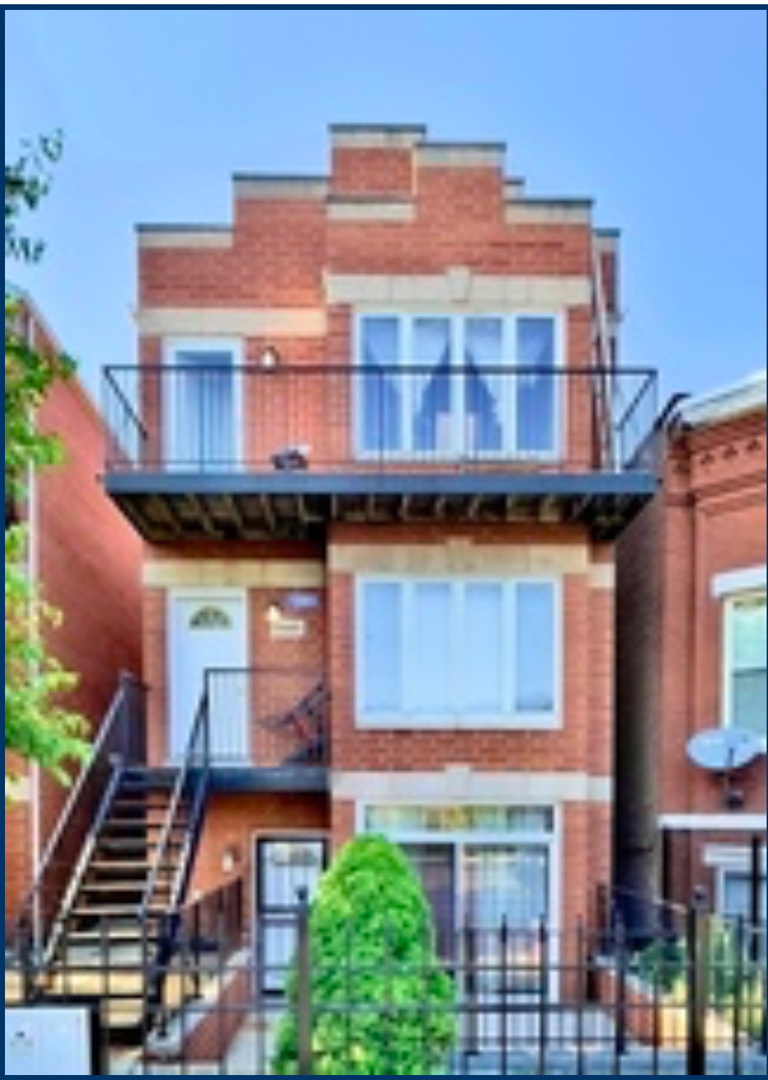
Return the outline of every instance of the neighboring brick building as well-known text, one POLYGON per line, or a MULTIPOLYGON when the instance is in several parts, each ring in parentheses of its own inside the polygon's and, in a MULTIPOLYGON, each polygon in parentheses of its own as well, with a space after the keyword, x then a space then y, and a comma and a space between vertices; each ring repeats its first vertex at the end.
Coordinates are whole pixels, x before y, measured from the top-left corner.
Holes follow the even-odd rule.
MULTIPOLYGON (((503 145, 431 143, 422 127, 333 127, 330 177, 237 176, 232 226, 141 226, 139 230, 139 368, 108 371, 111 447, 105 487, 147 542, 144 566, 144 658, 154 764, 177 760, 184 751, 209 667, 207 707, 215 770, 193 887, 205 888, 244 867, 265 923, 314 872, 326 840, 337 845, 358 830, 377 829, 405 843, 422 875, 444 936, 463 921, 568 924, 595 914, 596 885, 610 879, 614 634, 614 540, 657 489, 655 462, 644 449, 656 415, 653 372, 615 369, 618 235, 594 228, 589 200, 526 197, 521 180, 505 178, 503 145)), ((278 926, 267 949, 283 949, 278 926)))
POLYGON ((766 740, 766 381, 764 372, 735 386, 686 403, 674 411, 668 427, 663 490, 623 535, 618 546, 618 716, 617 865, 619 886, 632 894, 659 895, 684 903, 701 889, 720 912, 750 912, 752 851, 762 845, 761 901, 765 918, 766 740), (692 737, 711 729, 749 732, 761 753, 731 776, 696 764, 696 744, 689 750, 692 737))
MULTIPOLYGON (((94 728, 99 724, 115 691, 120 670, 140 673, 141 605, 140 588, 141 542, 104 495, 98 476, 103 466, 104 424, 77 378, 53 386, 39 412, 39 429, 59 436, 64 446, 64 462, 40 471, 33 479, 27 500, 18 511, 29 527, 28 562, 31 576, 40 583, 43 597, 63 613, 62 625, 49 631, 50 649, 65 667, 79 675, 78 687, 66 697, 66 705, 84 715, 94 728)), ((5 812, 5 905, 6 931, 31 883, 36 865, 68 791, 49 777, 23 767, 20 801, 5 812)), ((34 304, 27 297, 19 296, 19 331, 32 347, 44 353, 62 351, 34 304)))

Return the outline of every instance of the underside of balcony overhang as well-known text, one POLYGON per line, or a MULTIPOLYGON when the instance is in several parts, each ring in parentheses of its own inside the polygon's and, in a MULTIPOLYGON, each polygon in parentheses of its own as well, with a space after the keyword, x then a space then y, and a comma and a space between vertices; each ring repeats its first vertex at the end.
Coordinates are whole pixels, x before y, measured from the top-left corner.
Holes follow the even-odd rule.
POLYGON ((324 474, 307 472, 261 474, 210 472, 143 472, 109 473, 105 479, 106 491, 145 540, 155 543, 206 540, 322 539, 330 523, 340 522, 375 525, 397 523, 511 523, 586 524, 596 540, 614 540, 656 492, 659 480, 652 472, 563 474, 502 472, 483 474, 324 474))

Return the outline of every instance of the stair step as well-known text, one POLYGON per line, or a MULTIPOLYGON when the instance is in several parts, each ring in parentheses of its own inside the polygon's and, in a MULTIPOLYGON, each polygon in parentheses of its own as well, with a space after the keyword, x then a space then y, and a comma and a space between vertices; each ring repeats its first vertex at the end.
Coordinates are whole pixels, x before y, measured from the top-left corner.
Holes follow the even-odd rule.
MULTIPOLYGON (((168 821, 164 818, 152 819, 139 819, 127 820, 119 817, 115 819, 109 816, 102 827, 102 833, 109 828, 151 828, 162 829, 166 827, 168 821)), ((185 819, 181 821, 175 821, 171 828, 170 832, 177 832, 183 829, 186 831, 188 827, 188 821, 185 819)))
MULTIPOLYGON (((147 886, 146 878, 132 882, 120 881, 121 882, 87 881, 83 882, 78 891, 78 896, 85 893, 106 894, 138 893, 142 895, 147 886)), ((156 887, 168 890, 171 886, 171 882, 158 882, 156 887)))
POLYGON ((92 859, 89 865, 89 869, 95 870, 99 873, 121 873, 128 873, 132 870, 136 870, 137 874, 141 870, 150 870, 154 864, 151 859, 92 859))
POLYGON ((159 935, 145 923, 143 927, 114 926, 87 930, 83 929, 69 929, 66 934, 65 946, 71 946, 75 948, 83 948, 102 946, 105 942, 109 947, 118 946, 140 945, 144 940, 149 944, 154 943, 159 935))
MULTIPOLYGON (((119 789, 113 799, 113 804, 118 804, 138 809, 148 807, 168 807, 173 800, 173 792, 165 789, 160 790, 149 788, 144 789, 132 788, 127 790, 119 789)), ((182 796, 179 805, 184 805, 188 800, 182 796)))
POLYGON ((121 791, 129 790, 140 791, 167 791, 172 789, 178 778, 177 771, 162 772, 150 770, 146 772, 130 772, 123 775, 120 786, 121 791))
MULTIPOLYGON (((153 866, 158 850, 157 845, 138 838, 117 837, 107 838, 100 841, 97 847, 97 856, 117 857, 122 853, 131 854, 142 857, 147 855, 147 859, 153 866)), ((184 846, 184 840, 170 841, 166 844, 166 852, 179 853, 184 846)))
MULTIPOLYGON (((96 917, 113 918, 123 918, 130 916, 139 917, 139 905, 127 905, 123 902, 112 905, 97 905, 75 906, 71 909, 70 916, 78 918, 92 918, 96 917)), ((162 915, 164 910, 152 908, 146 913, 150 915, 162 915)))

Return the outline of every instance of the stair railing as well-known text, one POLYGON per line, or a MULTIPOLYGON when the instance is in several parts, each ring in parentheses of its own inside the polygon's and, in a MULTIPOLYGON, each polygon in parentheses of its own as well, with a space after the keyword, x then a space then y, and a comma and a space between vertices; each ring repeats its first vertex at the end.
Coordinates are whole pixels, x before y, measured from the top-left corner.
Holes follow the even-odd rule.
POLYGON ((210 715, 208 682, 207 677, 183 761, 178 773, 163 827, 159 837, 152 869, 148 878, 138 915, 146 947, 148 940, 147 928, 152 915, 152 905, 165 871, 174 872, 174 858, 170 841, 183 808, 190 808, 186 834, 178 856, 169 897, 164 901, 165 909, 159 916, 160 924, 157 946, 154 959, 147 955, 148 978, 145 988, 145 998, 149 1016, 160 1007, 164 983, 174 951, 180 918, 180 910, 189 880, 202 827, 210 777, 210 715))
POLYGON ((92 847, 100 812, 104 810, 114 776, 125 764, 144 764, 146 756, 145 686, 129 673, 121 673, 118 687, 94 741, 87 760, 76 778, 44 851, 34 880, 25 898, 13 928, 11 946, 40 966, 45 955, 50 953, 51 939, 64 923, 66 902, 72 898, 73 868, 83 867, 87 849, 92 847))

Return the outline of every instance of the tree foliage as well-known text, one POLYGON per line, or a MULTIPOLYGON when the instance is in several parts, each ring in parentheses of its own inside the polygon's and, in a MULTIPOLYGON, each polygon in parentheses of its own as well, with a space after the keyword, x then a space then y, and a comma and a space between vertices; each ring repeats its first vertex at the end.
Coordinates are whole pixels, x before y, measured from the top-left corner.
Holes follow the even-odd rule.
MULTIPOLYGON (((61 615, 44 601, 26 568, 27 532, 25 525, 9 521, 9 508, 23 506, 31 471, 56 462, 61 455, 58 440, 37 430, 37 411, 55 380, 70 376, 74 366, 68 357, 34 350, 23 332, 21 303, 6 283, 5 306, 5 478, 6 500, 5 564, 5 750, 43 766, 65 781, 67 761, 83 757, 85 725, 81 717, 61 706, 61 695, 75 685, 76 677, 65 669, 47 649, 47 631, 60 621, 61 615)), ((61 136, 55 135, 24 146, 18 159, 5 167, 5 259, 35 261, 42 255, 43 243, 21 232, 23 213, 34 210, 49 188, 51 168, 61 153, 61 136)), ((15 777, 6 771, 6 803, 15 777)))
MULTIPOLYGON (((322 1075, 435 1075, 446 1070, 447 1059, 456 1037, 454 984, 436 958, 434 929, 430 909, 418 878, 401 849, 382 837, 368 835, 355 838, 343 848, 321 882, 309 916, 310 988, 314 1074, 322 1075)), ((287 984, 288 1008, 278 1029, 273 1064, 274 1074, 298 1074, 298 974, 295 967, 287 984)))

